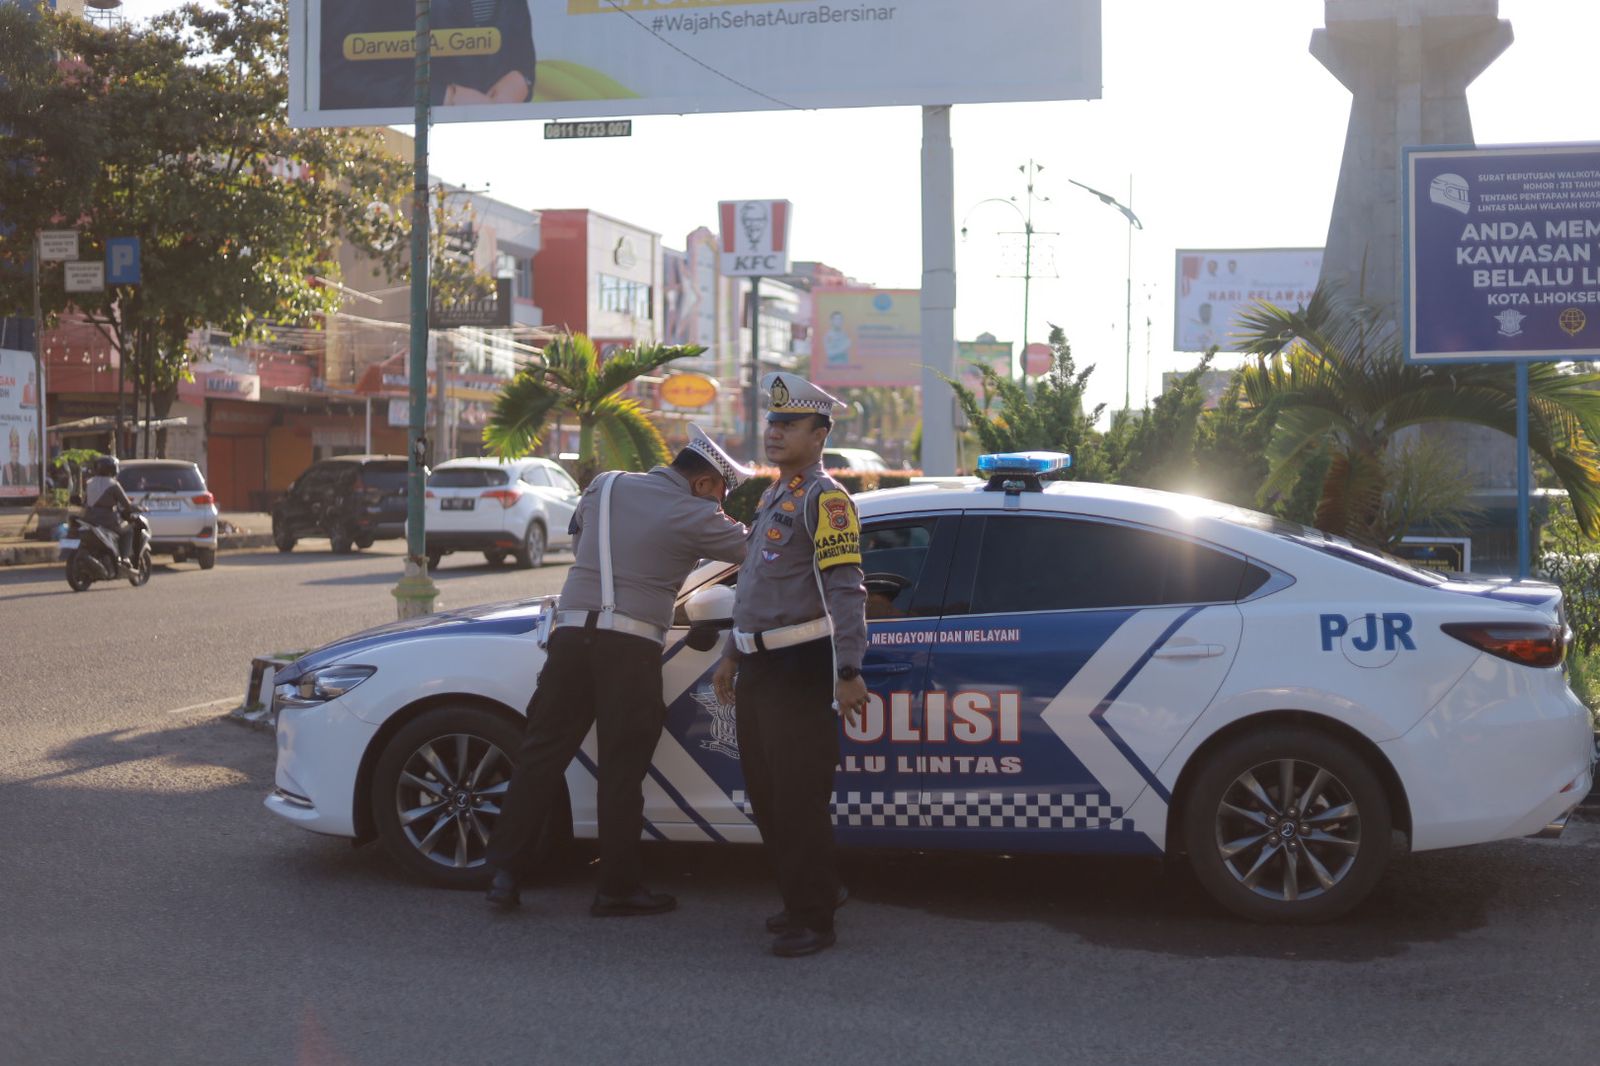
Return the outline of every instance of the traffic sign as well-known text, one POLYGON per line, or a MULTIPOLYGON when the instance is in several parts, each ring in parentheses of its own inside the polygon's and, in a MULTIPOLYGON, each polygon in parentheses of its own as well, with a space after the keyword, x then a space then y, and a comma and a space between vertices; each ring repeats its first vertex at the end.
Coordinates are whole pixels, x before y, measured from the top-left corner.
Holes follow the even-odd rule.
POLYGON ((73 230, 58 230, 56 231, 40 231, 39 236, 39 258, 45 261, 69 261, 78 259, 78 233, 73 230))
POLYGON ((104 290, 104 263, 99 261, 69 261, 64 264, 65 290, 70 293, 100 292, 104 290))
POLYGON ((141 280, 141 249, 139 237, 121 237, 106 239, 106 282, 113 285, 128 285, 139 284, 141 280))

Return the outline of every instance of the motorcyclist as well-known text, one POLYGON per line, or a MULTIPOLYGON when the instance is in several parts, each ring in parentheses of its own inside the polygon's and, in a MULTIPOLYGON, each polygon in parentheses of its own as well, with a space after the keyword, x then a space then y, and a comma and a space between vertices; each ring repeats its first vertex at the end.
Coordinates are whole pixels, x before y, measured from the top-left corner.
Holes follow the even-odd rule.
POLYGON ((84 498, 87 502, 84 518, 89 524, 117 532, 119 563, 125 569, 132 569, 130 559, 133 528, 126 515, 138 509, 117 479, 118 461, 115 456, 100 456, 93 460, 90 469, 91 475, 86 484, 84 498))

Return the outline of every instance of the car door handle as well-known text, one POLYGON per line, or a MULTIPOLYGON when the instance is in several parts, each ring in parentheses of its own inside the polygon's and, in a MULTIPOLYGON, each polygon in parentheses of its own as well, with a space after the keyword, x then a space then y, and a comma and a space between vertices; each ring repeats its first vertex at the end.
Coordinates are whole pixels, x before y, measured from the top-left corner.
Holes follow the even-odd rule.
POLYGON ((889 662, 868 664, 862 667, 862 674, 881 675, 894 675, 907 673, 912 670, 913 664, 909 662, 889 662))
POLYGON ((1185 644, 1162 648, 1155 653, 1155 657, 1169 659, 1195 659, 1213 657, 1221 655, 1225 650, 1224 646, 1216 644, 1185 644))

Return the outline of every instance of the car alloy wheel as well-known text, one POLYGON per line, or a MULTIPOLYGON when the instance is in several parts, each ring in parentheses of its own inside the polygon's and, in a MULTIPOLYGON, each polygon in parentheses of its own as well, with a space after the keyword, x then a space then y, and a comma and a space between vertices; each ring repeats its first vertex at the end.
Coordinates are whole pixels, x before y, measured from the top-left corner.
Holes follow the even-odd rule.
POLYGON ((429 739, 416 748, 406 760, 398 779, 393 800, 402 832, 415 852, 430 862, 456 870, 483 866, 491 832, 500 812, 499 804, 509 786, 512 762, 501 749, 484 738, 468 733, 455 733, 429 739))
POLYGON ((1339 917, 1361 902, 1380 879, 1390 854, 1392 819, 1388 796, 1368 757, 1332 733, 1304 726, 1268 726, 1237 736, 1200 756, 1204 763, 1182 794, 1183 843, 1197 879, 1218 902, 1241 917, 1265 922, 1317 922, 1339 917))
POLYGON ((516 552, 516 565, 522 569, 536 568, 543 565, 546 548, 546 537, 543 525, 536 520, 526 529, 523 546, 516 552))

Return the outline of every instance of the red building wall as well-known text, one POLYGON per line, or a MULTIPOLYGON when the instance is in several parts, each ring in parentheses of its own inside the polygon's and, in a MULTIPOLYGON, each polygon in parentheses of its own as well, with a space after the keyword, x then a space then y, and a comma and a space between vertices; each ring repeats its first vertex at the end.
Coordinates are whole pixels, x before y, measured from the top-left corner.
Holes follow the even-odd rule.
POLYGON ((547 326, 569 329, 574 332, 588 332, 588 240, 589 234, 588 211, 583 209, 560 209, 541 211, 541 248, 534 258, 534 289, 547 326))

